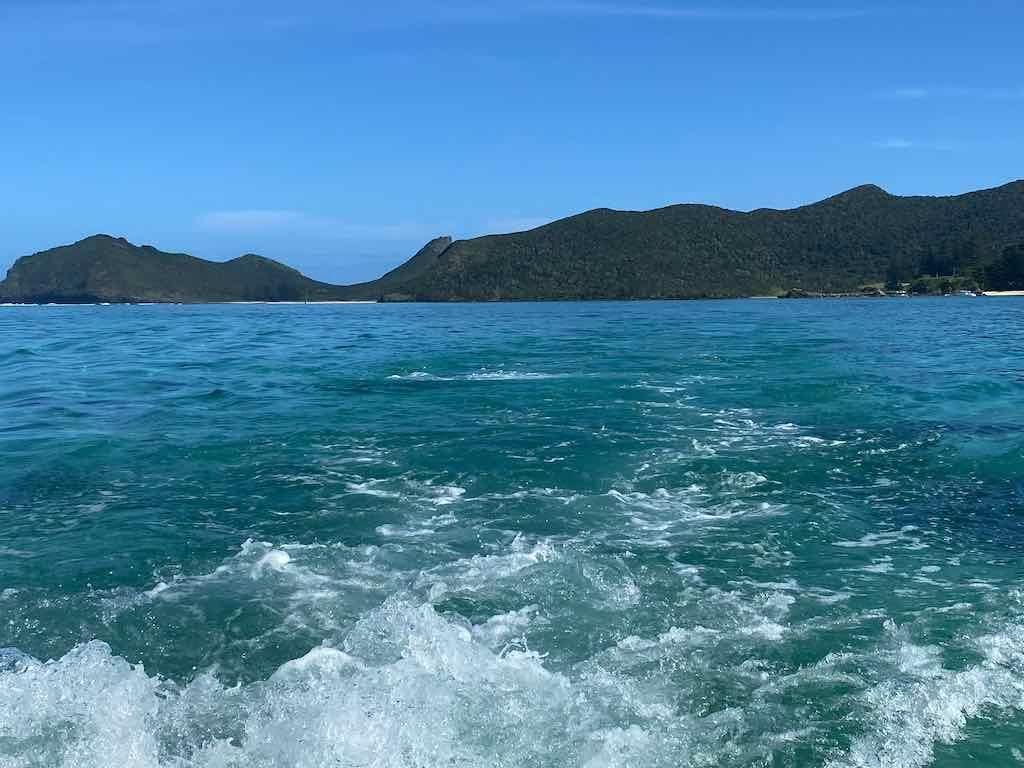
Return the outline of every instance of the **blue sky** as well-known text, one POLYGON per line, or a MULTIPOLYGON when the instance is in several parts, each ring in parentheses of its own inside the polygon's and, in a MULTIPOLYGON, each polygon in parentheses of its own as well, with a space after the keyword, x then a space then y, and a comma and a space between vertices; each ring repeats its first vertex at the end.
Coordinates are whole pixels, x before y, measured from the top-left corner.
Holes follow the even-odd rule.
POLYGON ((317 278, 344 282, 369 278, 399 263, 435 234, 466 236, 526 228, 591 207, 647 209, 677 202, 707 202, 734 208, 791 207, 870 181, 899 194, 950 194, 1024 178, 1024 2, 901 2, 897 0, 699 2, 603 0, 403 0, 351 3, 322 0, 0 0, 0 210, 4 210, 0 268, 21 255, 101 231, 218 260, 251 251, 287 261, 317 278))

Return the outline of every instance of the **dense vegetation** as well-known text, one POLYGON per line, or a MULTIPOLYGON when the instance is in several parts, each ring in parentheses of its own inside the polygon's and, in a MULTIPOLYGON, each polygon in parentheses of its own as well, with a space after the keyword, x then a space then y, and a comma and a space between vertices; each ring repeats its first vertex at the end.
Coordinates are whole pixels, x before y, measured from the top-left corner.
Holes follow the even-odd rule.
POLYGON ((246 255, 224 263, 207 261, 184 254, 165 253, 149 246, 135 246, 123 239, 98 234, 74 244, 53 249, 19 259, 0 285, 0 300, 67 303, 82 302, 158 302, 326 300, 340 297, 340 288, 312 280, 282 264, 256 255, 246 255))
POLYGON ((699 205, 679 205, 647 212, 594 210, 526 232, 451 242, 450 237, 433 240, 411 259, 374 282, 339 287, 312 280, 279 263, 252 254, 221 264, 133 245, 122 239, 100 236, 19 259, 0 286, 0 301, 187 301, 380 299, 401 300, 589 299, 678 298, 779 295, 796 288, 794 295, 860 291, 862 286, 916 286, 922 293, 982 286, 993 290, 1024 290, 1024 181, 955 197, 896 197, 875 186, 860 187, 818 203, 789 211, 761 210, 746 213, 699 205))
POLYGON ((1006 247, 999 258, 983 266, 986 287, 992 290, 1010 290, 1017 291, 1024 290, 1024 243, 1006 247))
POLYGON ((861 187, 818 203, 789 211, 763 210, 745 213, 698 205, 680 205, 643 213, 595 210, 527 232, 455 242, 436 258, 431 268, 406 281, 353 287, 354 294, 369 298, 388 296, 434 300, 462 299, 719 297, 780 294, 793 287, 816 293, 857 291, 864 283, 909 282, 923 274, 953 275, 976 274, 978 283, 993 286, 1006 284, 996 266, 1005 248, 1024 242, 1024 181, 993 189, 946 198, 892 196, 876 186, 861 187))

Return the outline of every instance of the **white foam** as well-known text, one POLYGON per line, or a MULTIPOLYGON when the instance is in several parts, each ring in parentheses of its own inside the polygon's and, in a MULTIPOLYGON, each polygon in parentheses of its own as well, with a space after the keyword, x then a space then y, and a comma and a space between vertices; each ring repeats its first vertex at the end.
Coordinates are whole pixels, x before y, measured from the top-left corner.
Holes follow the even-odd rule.
POLYGON ((535 604, 523 608, 494 616, 490 618, 482 625, 477 625, 472 628, 472 633, 475 639, 493 650, 501 650, 507 647, 509 642, 522 636, 525 631, 537 620, 539 609, 535 604))
POLYGON ((447 528, 454 525, 458 522, 458 518, 450 513, 443 513, 431 517, 425 520, 421 519, 411 519, 407 525, 383 524, 377 527, 375 531, 378 535, 389 538, 427 539, 436 534, 438 529, 447 528))
POLYGON ((870 564, 864 566, 860 569, 868 573, 881 574, 887 574, 892 572, 894 568, 892 558, 888 557, 884 557, 875 560, 870 564))
POLYGON ((407 374, 397 374, 388 376, 389 380, 424 381, 452 381, 453 379, 441 377, 434 375, 424 371, 417 371, 407 374))
POLYGON ((147 677, 142 668, 112 656, 106 644, 94 642, 76 648, 58 661, 29 665, 20 671, 0 673, 0 741, 6 753, 0 757, 0 766, 50 766, 66 768, 99 768, 109 766, 123 766, 127 768, 156 768, 160 766, 159 745, 153 724, 159 721, 159 680, 147 677))
MULTIPOLYGON (((237 553, 209 572, 192 575, 178 574, 127 600, 120 600, 110 606, 111 613, 116 614, 148 602, 159 603, 162 611, 182 610, 202 613, 220 600, 219 595, 240 593, 280 614, 283 628, 291 632, 302 629, 327 638, 351 624, 353 606, 371 607, 410 578, 390 558, 393 553, 379 547, 289 543, 277 544, 247 540, 237 553)), ((232 657, 248 642, 245 638, 227 638, 223 654, 232 657)))
POLYGON ((424 486, 431 496, 431 502, 438 506, 445 506, 456 503, 465 495, 466 491, 464 488, 452 485, 444 485, 440 486, 424 486))
POLYGON ((396 492, 378 488, 375 486, 385 481, 375 480, 368 480, 363 482, 352 482, 346 483, 346 487, 349 493, 355 495, 363 495, 389 499, 399 499, 402 495, 396 492))
POLYGON ((737 473, 724 472, 722 483, 726 488, 743 489, 747 489, 756 487, 769 481, 766 477, 756 472, 749 471, 737 473))
MULTIPOLYGON (((722 503, 710 503, 711 497, 698 485, 679 489, 658 488, 650 492, 609 490, 606 495, 623 506, 630 515, 630 522, 636 527, 648 532, 659 533, 697 521, 725 521, 732 518, 748 516, 772 516, 784 513, 785 507, 764 502, 744 503, 734 497, 722 503)), ((668 545, 667 540, 663 540, 663 544, 668 545)))
POLYGON ((250 574, 252 578, 257 578, 264 574, 267 570, 278 572, 282 572, 288 565, 291 561, 291 556, 285 551, 273 549, 269 551, 260 558, 253 567, 250 574))
POLYGON ((1011 625, 998 632, 980 637, 974 644, 983 657, 981 663, 956 671, 943 668, 940 649, 914 645, 890 624, 890 631, 897 638, 892 660, 901 679, 885 680, 867 691, 862 698, 870 713, 868 731, 854 741, 848 754, 829 763, 832 768, 923 768, 933 762, 935 744, 952 744, 961 738, 969 721, 987 713, 996 714, 1001 710, 1024 710, 1024 626, 1011 625))
POLYGON ((848 601, 853 597, 852 593, 845 591, 836 591, 821 588, 808 591, 809 596, 815 600, 825 605, 834 605, 848 601))
POLYGON ((272 680, 281 680, 290 677, 312 674, 323 675, 361 668, 361 663, 352 656, 338 649, 327 646, 319 646, 309 651, 305 656, 284 663, 272 676, 272 680))
POLYGON ((653 391, 665 395, 673 395, 687 391, 687 387, 650 384, 652 383, 641 382, 641 383, 623 386, 623 389, 641 389, 653 391))
POLYGON ((544 380, 564 377, 564 374, 539 373, 538 372, 510 371, 499 370, 495 371, 482 371, 469 374, 465 378, 471 381, 523 381, 544 380))
POLYGON ((456 590, 478 591, 533 567, 557 560, 560 555, 551 541, 544 540, 529 544, 525 537, 517 535, 506 553, 491 555, 476 555, 422 572, 417 580, 417 587, 428 587, 436 600, 447 591, 456 590))
POLYGON ((440 376, 424 371, 417 371, 405 374, 396 374, 388 376, 388 380, 409 381, 450 382, 461 381, 531 381, 563 378, 568 374, 535 372, 499 369, 492 371, 483 370, 455 376, 440 376))
POLYGON ((145 597, 154 598, 171 588, 172 586, 162 581, 158 583, 151 589, 143 593, 145 597))
POLYGON ((929 546, 921 542, 920 537, 911 535, 915 531, 919 530, 914 526, 906 526, 897 531, 885 531, 865 534, 858 540, 842 540, 833 542, 833 546, 848 548, 867 548, 884 547, 902 543, 906 549, 923 549, 929 546))
POLYGON ((15 648, 4 648, 0 647, 0 673, 21 673, 39 664, 37 660, 15 648))
MULTIPOLYGON (((27 658, 0 668, 0 766, 58 768, 234 768, 238 766, 378 766, 382 768, 570 765, 612 768, 715 764, 722 755, 746 755, 759 765, 778 744, 811 743, 822 735, 813 724, 798 728, 781 714, 775 728, 765 704, 803 685, 862 688, 865 657, 838 653, 781 676, 766 662, 751 657, 736 669, 752 687, 753 703, 705 715, 678 685, 679 670, 698 677, 707 661, 743 642, 775 643, 790 631, 784 620, 795 599, 786 588, 751 601, 738 594, 705 591, 704 600, 735 607, 737 618, 715 626, 673 626, 650 637, 628 636, 580 664, 560 668, 529 648, 522 636, 545 623, 535 604, 493 616, 477 626, 408 597, 394 596, 366 614, 346 635, 283 664, 266 680, 226 687, 208 673, 177 686, 121 659, 100 642, 80 646, 59 660, 43 663, 27 658)), ((1012 625, 975 640, 981 662, 961 670, 944 669, 939 649, 914 645, 893 628, 892 671, 860 696, 865 718, 847 753, 833 757, 832 768, 923 768, 933 761, 935 744, 960 740, 970 719, 1021 707, 1024 702, 1024 629, 1012 625)))

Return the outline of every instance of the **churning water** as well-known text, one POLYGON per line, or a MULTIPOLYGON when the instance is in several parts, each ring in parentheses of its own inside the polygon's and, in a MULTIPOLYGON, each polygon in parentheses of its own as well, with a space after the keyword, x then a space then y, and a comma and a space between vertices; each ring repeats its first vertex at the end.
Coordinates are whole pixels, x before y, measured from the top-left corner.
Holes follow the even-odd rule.
POLYGON ((899 767, 1024 764, 1024 303, 1013 299, 864 300, 418 306, 2 307, 0 326, 0 767, 149 768, 607 766, 811 766, 899 767))

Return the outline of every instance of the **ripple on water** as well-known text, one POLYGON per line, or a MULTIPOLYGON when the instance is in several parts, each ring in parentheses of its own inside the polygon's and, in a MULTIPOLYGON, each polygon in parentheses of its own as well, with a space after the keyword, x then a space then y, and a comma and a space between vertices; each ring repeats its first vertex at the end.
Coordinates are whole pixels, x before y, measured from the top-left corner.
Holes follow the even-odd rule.
POLYGON ((0 542, 0 766, 194 768, 313 766, 631 766, 928 766, 984 757, 1008 765, 1024 748, 1024 608, 1011 587, 1020 581, 1020 431, 1006 414, 1024 413, 1024 394, 1014 368, 1024 331, 1013 305, 975 301, 950 325, 947 303, 911 302, 730 303, 441 306, 232 307, 33 308, 0 316, 0 542))

